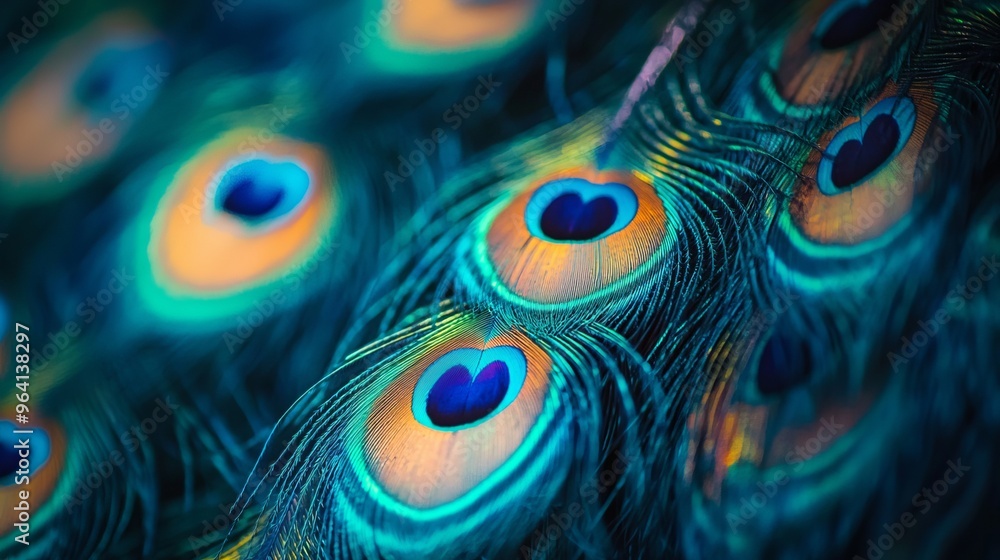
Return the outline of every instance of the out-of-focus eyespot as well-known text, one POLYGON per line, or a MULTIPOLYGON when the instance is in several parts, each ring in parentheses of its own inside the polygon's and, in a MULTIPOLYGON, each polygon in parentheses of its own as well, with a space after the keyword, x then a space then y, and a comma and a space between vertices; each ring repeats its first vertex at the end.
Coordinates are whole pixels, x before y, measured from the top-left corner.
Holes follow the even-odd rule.
POLYGON ((139 270, 139 283, 147 304, 167 317, 192 319, 228 317, 253 304, 254 299, 270 291, 295 271, 319 259, 326 260, 331 229, 339 212, 339 196, 329 158, 321 147, 279 135, 259 151, 248 150, 245 141, 257 132, 248 128, 232 130, 198 149, 193 156, 157 173, 145 212, 137 219, 135 237, 123 235, 126 250, 139 270))
POLYGON ((590 168, 574 168, 544 176, 492 208, 477 225, 472 238, 472 255, 488 289, 507 299, 531 308, 583 303, 611 294, 640 279, 673 245, 675 236, 663 202, 650 184, 639 176, 618 171, 601 171, 590 168))
POLYGON ((685 445, 679 456, 680 475, 676 481, 681 512, 690 530, 685 536, 685 546, 700 557, 758 556, 779 538, 794 542, 832 512, 844 523, 853 524, 865 510, 858 505, 873 480, 871 473, 904 417, 896 412, 900 384, 885 379, 866 379, 859 390, 848 388, 842 376, 828 375, 841 366, 830 364, 812 340, 785 324, 723 337, 709 353, 707 367, 712 377, 703 396, 688 416, 685 445), (800 519, 810 519, 809 527, 802 526, 800 519))
MULTIPOLYGON (((21 502, 20 492, 27 490, 30 494, 30 511, 38 512, 51 496, 63 474, 67 447, 62 429, 54 422, 42 418, 33 406, 30 423, 18 424, 8 420, 0 420, 0 500, 7 506, 0 510, 0 535, 7 534, 19 520, 14 506, 21 502)), ((4 408, 3 418, 15 418, 15 410, 13 406, 4 408)))
POLYGON ((818 0, 806 4, 801 15, 802 23, 794 25, 781 50, 777 63, 776 85, 781 98, 798 105, 823 105, 836 98, 851 85, 870 79, 881 67, 900 29, 895 23, 887 28, 895 30, 890 37, 883 30, 893 14, 893 0, 818 0))
POLYGON ((398 6, 393 22, 394 38, 402 47, 420 50, 445 50, 462 51, 485 44, 500 44, 511 39, 527 26, 543 0, 494 0, 486 1, 440 0, 388 0, 386 7, 398 6))
POLYGON ((757 390, 764 395, 770 395, 781 394, 807 380, 810 372, 813 367, 811 361, 811 351, 807 342, 798 337, 786 337, 778 333, 774 333, 761 348, 757 365, 756 376, 757 390))
POLYGON ((813 29, 813 39, 825 50, 837 50, 851 45, 877 31, 879 22, 885 22, 892 13, 893 0, 842 0, 835 3, 825 10, 813 29))
POLYGON ((519 47, 539 33, 547 23, 544 16, 545 8, 553 4, 550 0, 501 0, 479 1, 451 0, 372 0, 364 24, 379 29, 378 35, 373 38, 381 46, 372 50, 372 60, 386 70, 402 73, 447 73, 460 71, 491 60, 495 60, 519 47))
POLYGON ((138 14, 125 10, 100 17, 57 43, 22 77, 7 89, 0 103, 0 172, 4 178, 0 199, 25 202, 47 200, 61 195, 74 187, 117 149, 123 137, 153 102, 169 73, 171 59, 169 46, 163 36, 138 14))

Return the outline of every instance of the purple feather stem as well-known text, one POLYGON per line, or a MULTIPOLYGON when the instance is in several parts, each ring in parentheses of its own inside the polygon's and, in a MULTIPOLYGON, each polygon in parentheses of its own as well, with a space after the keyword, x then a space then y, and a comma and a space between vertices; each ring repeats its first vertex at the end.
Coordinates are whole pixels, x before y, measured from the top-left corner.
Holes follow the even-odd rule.
POLYGON ((645 62, 639 74, 629 87, 622 105, 609 126, 602 149, 610 146, 619 133, 640 99, 656 81, 666 66, 673 58, 682 42, 694 29, 705 10, 706 0, 691 0, 678 12, 666 27, 660 40, 645 62))

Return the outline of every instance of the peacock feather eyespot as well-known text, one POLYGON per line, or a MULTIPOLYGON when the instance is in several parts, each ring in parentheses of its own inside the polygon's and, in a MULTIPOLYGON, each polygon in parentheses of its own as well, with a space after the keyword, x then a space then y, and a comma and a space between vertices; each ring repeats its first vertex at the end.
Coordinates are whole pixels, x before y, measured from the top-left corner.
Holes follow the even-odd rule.
POLYGON ((717 535, 719 531, 731 531, 735 538, 710 541, 716 555, 757 554, 777 541, 798 543, 800 538, 816 538, 796 521, 798 518, 823 519, 832 514, 839 519, 855 519, 863 512, 854 493, 843 494, 839 488, 863 488, 871 476, 867 468, 883 459, 880 454, 897 434, 899 414, 888 423, 881 418, 887 407, 895 407, 901 384, 866 384, 860 391, 849 389, 843 377, 825 375, 839 368, 823 361, 835 359, 822 353, 811 340, 782 324, 763 331, 723 336, 709 354, 707 367, 714 377, 687 419, 686 444, 679 456, 677 485, 688 508, 689 537, 717 535), (756 505, 750 513, 739 508, 764 488, 785 488, 776 492, 767 489, 767 508, 756 505))
POLYGON ((0 486, 12 486, 15 482, 15 474, 24 474, 30 476, 46 465, 51 454, 51 443, 48 433, 43 427, 31 427, 30 438, 25 435, 19 435, 18 431, 26 431, 11 421, 0 421, 0 441, 3 445, 0 449, 0 486), (22 473, 18 473, 21 456, 19 450, 24 448, 20 440, 30 440, 30 448, 28 452, 30 456, 29 468, 22 473))
POLYGON ((251 128, 236 128, 197 148, 191 156, 169 164, 167 171, 157 171, 145 208, 135 223, 151 225, 122 240, 138 270, 144 298, 153 310, 172 317, 222 318, 239 312, 298 269, 328 258, 329 233, 336 228, 341 198, 329 157, 321 146, 278 135, 259 150, 252 150, 247 143, 258 132, 251 128))
POLYGON ((550 0, 496 0, 488 2, 471 2, 458 0, 370 0, 364 23, 368 29, 379 29, 374 38, 376 46, 370 55, 374 63, 386 70, 401 73, 431 73, 459 71, 497 58, 517 48, 537 35, 545 23, 543 7, 554 5, 550 0))
POLYGON ((423 425, 437 429, 466 429, 485 421, 503 410, 513 402, 524 384, 527 373, 527 363, 523 352, 516 347, 506 346, 487 349, 461 348, 449 352, 430 365, 423 373, 414 390, 413 403, 414 417, 423 425))
POLYGON ((805 237, 815 243, 853 246, 875 239, 890 231, 908 215, 924 189, 926 180, 918 166, 920 154, 938 111, 928 88, 914 86, 905 93, 898 93, 895 85, 891 84, 858 115, 846 118, 840 125, 823 136, 803 167, 802 174, 807 178, 797 187, 790 204, 790 214, 792 221, 805 237), (877 212, 868 212, 869 207, 876 208, 877 212))
POLYGON ((492 327, 480 317, 471 316, 464 319, 458 332, 435 339, 400 364, 402 371, 373 402, 368 413, 363 447, 374 479, 391 495, 413 507, 428 508, 450 503, 473 490, 537 442, 534 438, 547 420, 545 403, 549 400, 551 360, 545 352, 517 329, 491 333, 492 327), (442 472, 465 473, 444 481, 439 480, 442 472), (387 459, 400 456, 408 458, 402 462, 387 459))
POLYGON ((758 352, 755 376, 757 391, 766 396, 782 394, 808 381, 814 367, 811 361, 811 352, 808 341, 799 336, 790 336, 786 333, 779 331, 772 333, 758 352))
MULTIPOLYGON (((804 5, 801 16, 802 20, 788 35, 777 54, 774 84, 781 98, 798 106, 824 107, 833 102, 852 87, 873 83, 879 71, 887 64, 893 48, 902 39, 895 22, 891 27, 898 30, 889 35, 884 32, 885 25, 895 14, 894 9, 896 2, 888 0, 817 0, 804 5)), ((914 14, 905 14, 909 20, 914 14)))
POLYGON ((417 322, 356 356, 314 388, 318 395, 301 401, 305 407, 294 415, 308 421, 287 426, 295 431, 291 454, 276 482, 283 495, 265 505, 265 512, 288 502, 290 510, 246 547, 286 556, 320 535, 297 524, 322 515, 328 547, 345 549, 350 557, 417 555, 423 557, 494 556, 486 552, 516 546, 542 518, 569 476, 572 463, 589 456, 593 421, 575 402, 585 391, 566 364, 576 354, 559 340, 537 339, 485 312, 448 309, 428 320, 417 322), (501 543, 487 533, 502 531, 501 543), (516 515, 506 506, 520 503, 516 515), (314 469, 316 464, 330 465, 330 469, 314 469), (577 437, 574 426, 587 436, 577 437))
POLYGON ((893 11, 894 0, 840 0, 825 10, 817 23, 813 32, 813 39, 825 50, 835 50, 850 46, 879 30, 879 23, 888 21, 893 11))
MULTIPOLYGON (((30 492, 32 509, 36 511, 41 509, 53 494, 62 478, 68 450, 67 441, 59 424, 42 416, 39 410, 33 408, 30 423, 21 425, 7 420, 0 420, 0 501, 6 504, 18 504, 21 500, 18 494, 28 488, 30 492), (27 439, 28 446, 23 445, 27 439)), ((17 511, 5 507, 0 513, 0 534, 7 533, 17 521, 17 511)), ((5 418, 14 418, 14 411, 12 406, 6 410, 5 418)))
POLYGON ((487 210, 472 232, 472 256, 488 290, 527 308, 547 308, 583 304, 596 298, 623 290, 631 282, 645 278, 673 245, 675 237, 664 203, 650 183, 638 175, 614 170, 599 170, 589 167, 575 167, 544 175, 487 210))
POLYGON ((97 17, 52 46, 40 61, 4 94, 0 106, 0 165, 7 180, 0 196, 17 201, 44 201, 60 196, 83 182, 84 178, 114 153, 127 133, 154 102, 169 75, 172 59, 171 46, 144 16, 130 10, 120 10, 97 17))

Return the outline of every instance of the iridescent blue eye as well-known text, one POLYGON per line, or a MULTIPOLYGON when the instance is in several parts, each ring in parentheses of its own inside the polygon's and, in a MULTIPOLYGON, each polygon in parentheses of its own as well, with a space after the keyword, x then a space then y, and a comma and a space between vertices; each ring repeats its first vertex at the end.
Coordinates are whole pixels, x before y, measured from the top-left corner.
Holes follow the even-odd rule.
POLYGON ((290 214, 306 196, 310 182, 308 172, 298 163, 291 161, 275 161, 263 159, 252 159, 236 165, 227 171, 220 180, 216 195, 216 205, 218 210, 236 217, 252 225, 274 220, 290 214))
POLYGON ((606 237, 625 228, 635 217, 638 210, 638 198, 629 186, 618 183, 595 184, 580 178, 564 178, 555 180, 538 188, 525 208, 525 217, 530 233, 536 237, 558 243, 587 243, 606 237))
POLYGON ((756 379, 759 392, 765 395, 771 395, 780 394, 808 380, 812 365, 809 347, 805 341, 796 336, 783 333, 776 333, 771 335, 769 339, 761 350, 758 362, 756 379))
POLYGON ((126 41, 116 41, 97 53, 75 81, 72 91, 74 100, 93 114, 95 121, 112 116, 120 120, 142 113, 151 105, 168 72, 168 47, 162 40, 136 46, 126 41))
POLYGON ((904 97, 889 97, 878 103, 860 117, 859 121, 843 128, 832 139, 819 165, 817 176, 819 190, 830 197, 860 185, 875 175, 897 156, 910 139, 916 122, 916 110, 912 101, 904 97))
POLYGON ((850 45, 865 37, 878 29, 878 22, 883 21, 888 21, 892 14, 893 0, 841 0, 826 10, 817 23, 814 33, 814 37, 822 48, 829 50, 839 49, 850 45))
POLYGON ((51 443, 47 432, 43 429, 36 426, 32 427, 19 426, 9 421, 0 421, 0 486, 8 486, 14 484, 22 451, 28 454, 29 469, 28 474, 34 473, 46 463, 51 453, 51 443), (19 441, 30 439, 27 449, 19 448, 19 441), (32 430, 32 434, 16 434, 14 430, 28 430, 32 430))
POLYGON ((527 372, 526 358, 521 350, 507 345, 483 350, 471 348, 461 348, 451 351, 434 361, 424 372, 414 388, 413 415, 421 424, 439 430, 465 429, 486 421, 512 403, 523 386, 527 372))

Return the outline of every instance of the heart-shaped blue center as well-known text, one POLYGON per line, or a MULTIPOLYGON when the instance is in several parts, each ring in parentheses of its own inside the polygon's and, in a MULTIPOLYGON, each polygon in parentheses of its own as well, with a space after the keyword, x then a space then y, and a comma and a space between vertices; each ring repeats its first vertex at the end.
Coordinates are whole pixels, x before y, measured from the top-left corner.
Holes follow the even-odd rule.
POLYGON ((870 34, 877 29, 879 21, 888 21, 892 14, 893 0, 858 0, 852 1, 844 1, 830 8, 823 16, 817 26, 817 36, 820 46, 827 50, 834 50, 848 46, 870 34))
POLYGON ((449 428, 473 423, 487 416, 497 408, 507 395, 510 383, 510 377, 507 365, 501 359, 489 363, 473 378, 468 369, 463 365, 455 365, 446 370, 437 380, 431 388, 427 396, 426 407, 427 416, 436 426, 449 428))
POLYGON ((891 157, 896 150, 900 137, 900 130, 896 119, 890 114, 880 114, 871 121, 861 140, 851 140, 844 142, 835 156, 831 172, 831 182, 838 188, 845 188, 860 182, 875 171, 891 157))
POLYGON ((618 206, 614 199, 608 196, 599 196, 585 203, 580 195, 574 192, 567 192, 556 197, 545 209, 541 218, 541 231, 551 239, 562 241, 587 241, 598 237, 610 229, 618 217, 618 206))

